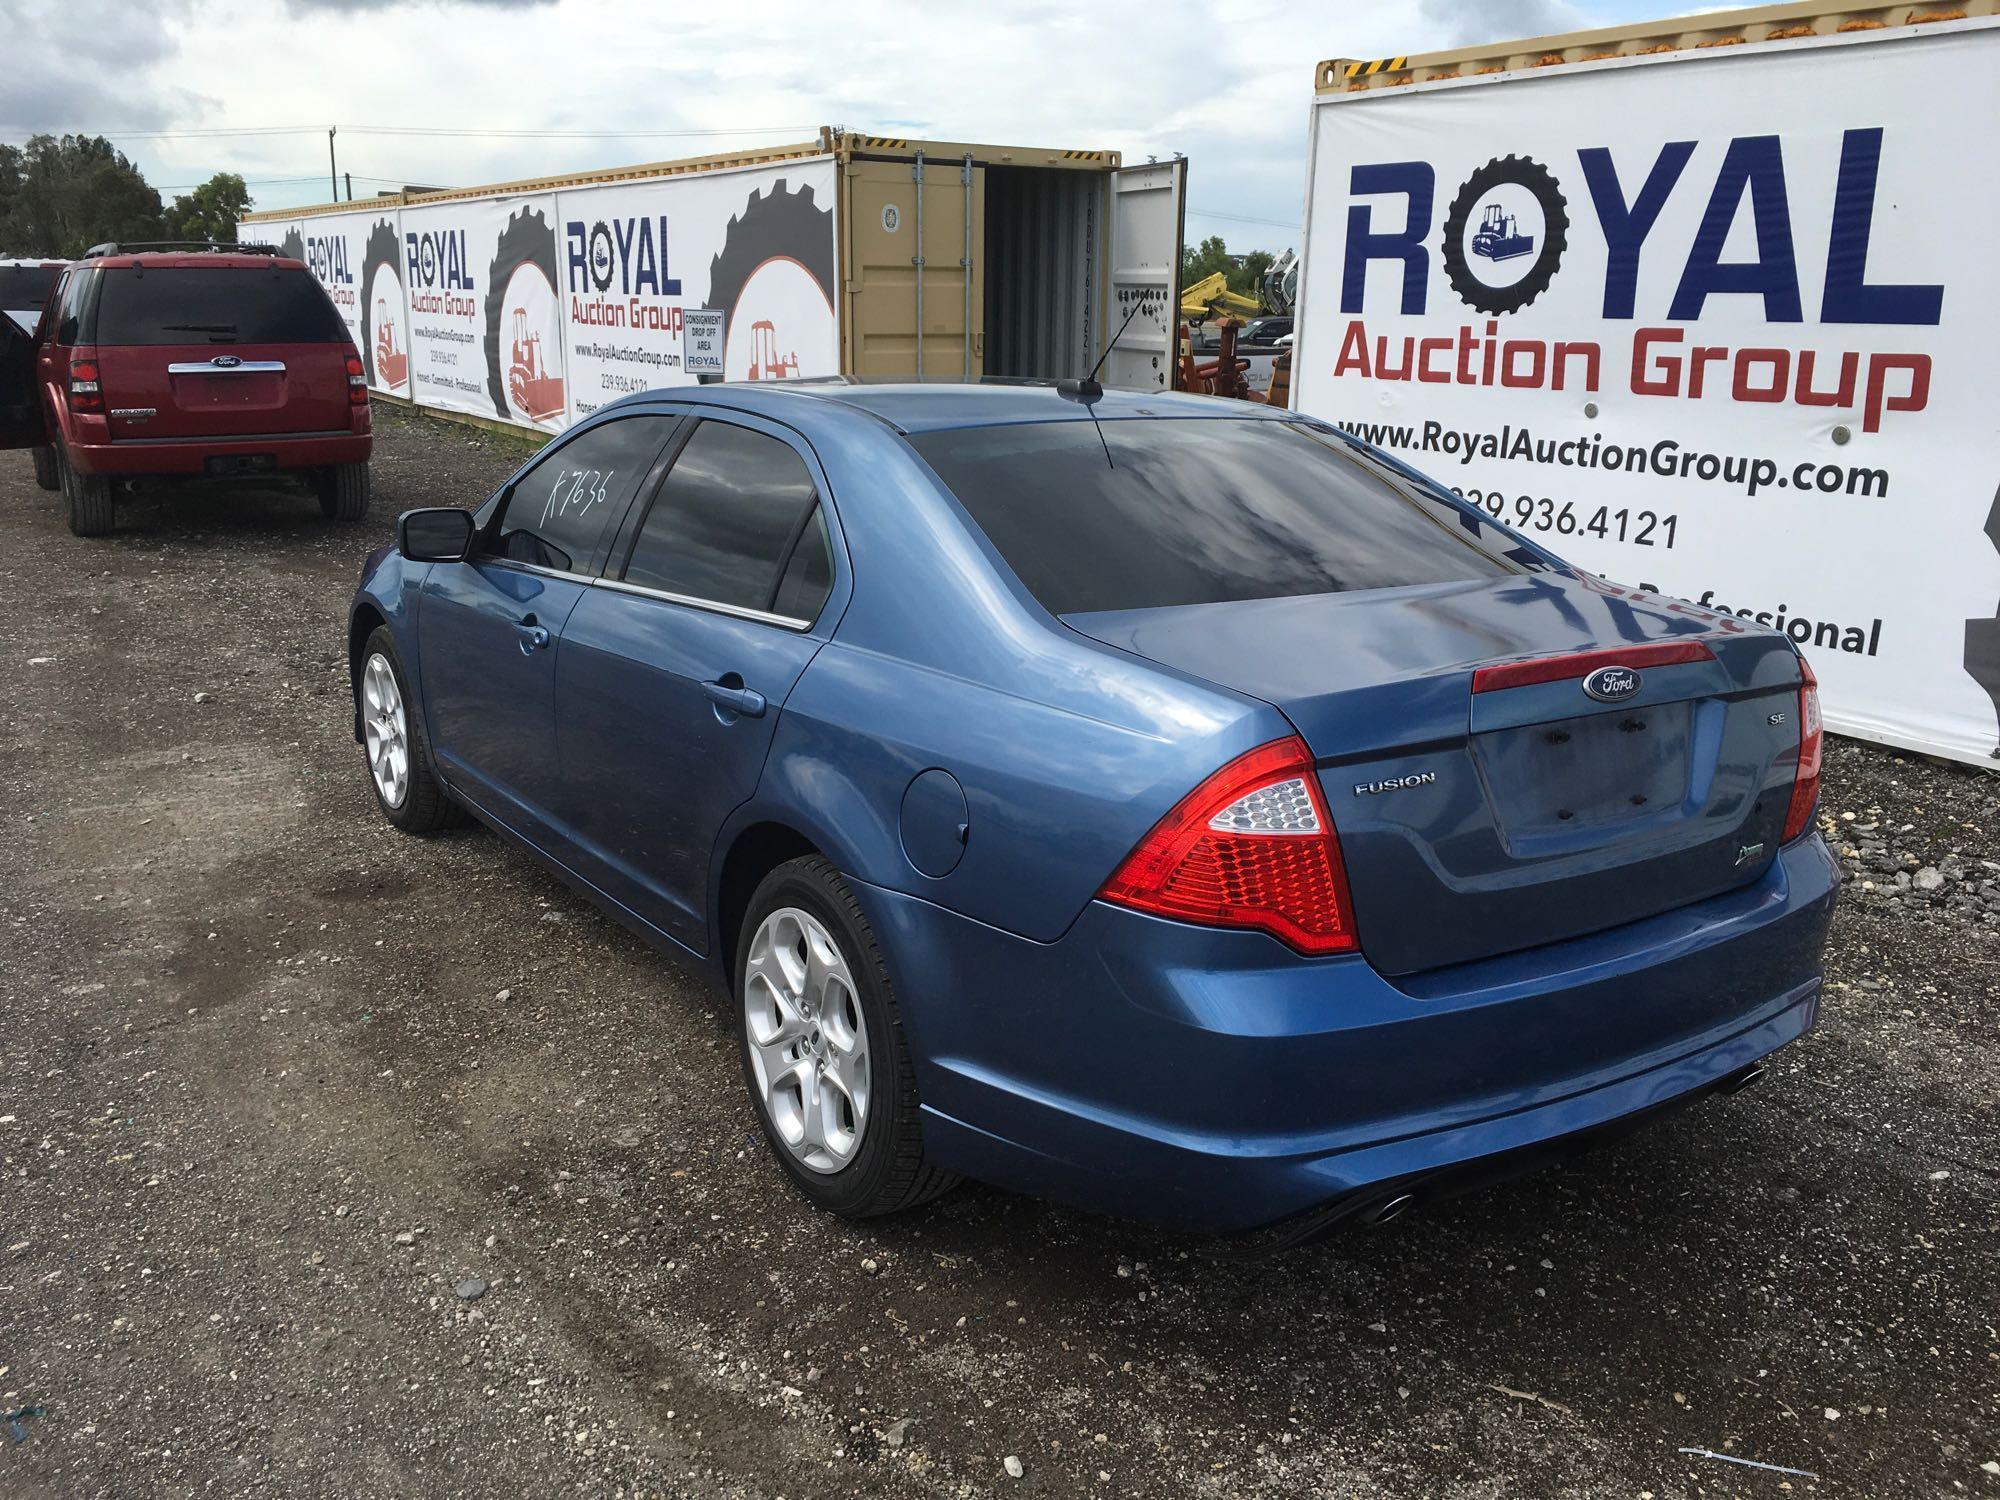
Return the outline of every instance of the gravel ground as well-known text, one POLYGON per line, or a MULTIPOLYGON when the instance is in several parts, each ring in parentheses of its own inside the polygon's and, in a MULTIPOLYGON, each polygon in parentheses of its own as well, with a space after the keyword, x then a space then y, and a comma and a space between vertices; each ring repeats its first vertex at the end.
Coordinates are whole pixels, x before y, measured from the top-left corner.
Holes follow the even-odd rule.
POLYGON ((341 622, 360 558, 405 506, 477 499, 521 458, 518 444, 385 413, 371 521, 331 528, 303 496, 217 490, 133 503, 109 541, 74 540, 21 454, 0 461, 0 689, 6 708, 0 791, 8 861, 0 918, 0 1410, 39 1408, 0 1449, 0 1496, 1393 1496, 2000 1495, 2000 1242, 1995 1175, 2000 782, 1846 742, 1832 746, 1825 810, 1849 869, 1819 1031, 1779 1056, 1760 1090, 1703 1105, 1578 1163, 1261 1263, 1225 1259, 1211 1246, 971 1186, 912 1216, 858 1227, 807 1213, 756 1140, 719 998, 484 833, 411 841, 378 819, 349 730, 341 622), (1697 1447, 1814 1473, 1816 1480, 1681 1454, 1697 1447))

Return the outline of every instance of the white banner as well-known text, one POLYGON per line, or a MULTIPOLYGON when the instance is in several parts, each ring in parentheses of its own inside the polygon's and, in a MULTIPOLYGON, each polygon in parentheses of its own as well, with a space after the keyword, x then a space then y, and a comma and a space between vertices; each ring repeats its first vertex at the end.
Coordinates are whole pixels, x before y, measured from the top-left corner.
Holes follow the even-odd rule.
POLYGON ((566 425, 568 407, 563 356, 562 308, 557 293, 557 247, 554 195, 459 200, 401 210, 402 276, 408 311, 409 396, 418 403, 554 431, 566 425))
POLYGON ((1584 568, 1781 628, 1804 650, 1819 677, 1830 727, 1894 744, 1990 764, 2000 695, 2000 401, 2000 295, 1988 262, 2000 234, 1994 154, 2000 149, 2000 28, 1965 21, 1326 96, 1316 110, 1294 403, 1400 455, 1584 568))
POLYGON ((554 431, 629 393, 716 379, 749 380, 838 375, 836 173, 830 156, 770 166, 729 169, 528 196, 472 198, 361 213, 332 213, 244 225, 243 239, 274 243, 307 264, 333 297, 367 366, 371 388, 424 405, 554 431), (712 310, 722 317, 723 371, 696 376, 682 369, 685 310, 712 310))
POLYGON ((581 417, 631 391, 695 383, 683 366, 684 309, 714 309, 723 312, 725 374, 731 380, 839 374, 834 166, 830 158, 763 167, 560 191, 561 276, 574 416, 581 417))

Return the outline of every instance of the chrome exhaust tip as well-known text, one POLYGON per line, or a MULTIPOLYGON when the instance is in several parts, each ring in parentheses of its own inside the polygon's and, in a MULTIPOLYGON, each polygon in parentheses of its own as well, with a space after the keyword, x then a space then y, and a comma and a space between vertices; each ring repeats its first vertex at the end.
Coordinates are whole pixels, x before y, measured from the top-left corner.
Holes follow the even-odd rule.
POLYGON ((1417 1202, 1416 1195, 1404 1193, 1387 1198, 1362 1213, 1362 1221, 1370 1227, 1378 1227, 1386 1224, 1400 1216, 1417 1202))
POLYGON ((1764 1078, 1766 1070, 1762 1063, 1750 1065, 1725 1080, 1719 1088, 1724 1095, 1735 1095, 1756 1084, 1764 1078))

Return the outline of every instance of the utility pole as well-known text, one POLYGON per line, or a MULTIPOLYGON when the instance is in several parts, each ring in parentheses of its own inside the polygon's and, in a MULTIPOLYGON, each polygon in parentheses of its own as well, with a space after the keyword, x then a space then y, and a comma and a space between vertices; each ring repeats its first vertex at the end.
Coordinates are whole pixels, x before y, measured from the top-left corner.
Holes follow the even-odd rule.
POLYGON ((339 177, 335 157, 335 147, 334 143, 337 127, 330 127, 328 132, 329 142, 329 161, 331 185, 333 201, 339 201, 340 197, 339 177))
POLYGON ((352 203, 354 196, 352 186, 352 174, 349 172, 345 174, 346 200, 352 203))

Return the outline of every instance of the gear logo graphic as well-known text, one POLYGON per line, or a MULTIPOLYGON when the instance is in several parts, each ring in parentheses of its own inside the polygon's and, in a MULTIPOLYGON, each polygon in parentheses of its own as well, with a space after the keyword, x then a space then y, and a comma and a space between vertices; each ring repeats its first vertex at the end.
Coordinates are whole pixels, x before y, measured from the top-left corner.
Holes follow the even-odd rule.
POLYGON ((1511 155, 1491 160, 1470 175, 1457 191, 1443 225, 1443 266, 1455 293, 1469 306, 1484 313, 1512 313, 1529 305, 1547 288, 1563 261, 1569 225, 1566 201, 1552 172, 1529 157, 1511 155))

